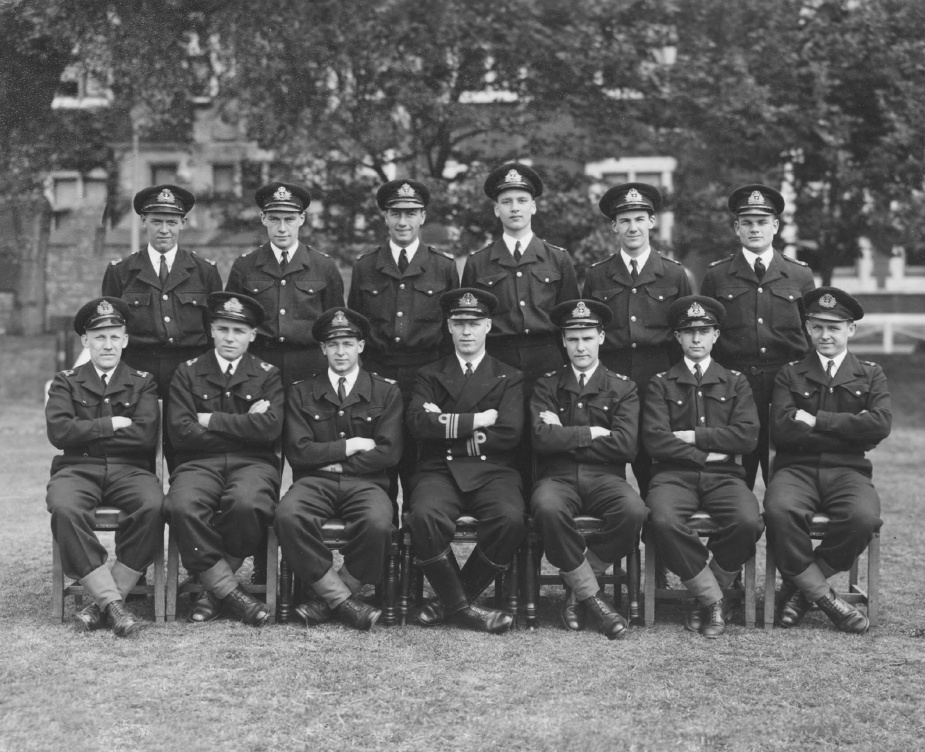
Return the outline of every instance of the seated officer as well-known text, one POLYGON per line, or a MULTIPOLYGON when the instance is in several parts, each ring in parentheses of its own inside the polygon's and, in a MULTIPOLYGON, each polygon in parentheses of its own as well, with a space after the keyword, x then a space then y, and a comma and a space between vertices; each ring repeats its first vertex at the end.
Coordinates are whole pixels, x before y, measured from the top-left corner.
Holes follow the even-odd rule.
POLYGON ((599 350, 613 313, 605 304, 591 300, 574 300, 557 305, 549 316, 560 329, 570 363, 538 380, 530 402, 532 440, 538 478, 530 500, 534 523, 550 563, 558 567, 569 590, 562 616, 567 629, 583 630, 586 616, 597 622, 598 630, 612 640, 625 634, 627 621, 606 602, 596 579, 611 563, 620 559, 635 546, 647 511, 641 498, 625 480, 625 464, 636 456, 639 402, 635 383, 606 369, 599 361, 599 350), (574 523, 575 515, 586 514, 605 519, 605 529, 588 538, 588 550, 574 523))
POLYGON ((443 294, 441 303, 454 346, 455 353, 419 370, 407 419, 410 432, 420 443, 420 458, 411 483, 410 511, 407 518, 419 564, 439 599, 426 603, 417 620, 426 627, 443 622, 445 615, 462 626, 492 633, 506 632, 514 622, 512 616, 502 611, 477 607, 471 604, 500 573, 505 571, 525 536, 524 507, 520 474, 510 465, 521 437, 523 418, 523 374, 485 353, 485 343, 497 299, 491 294, 467 287, 443 294), (477 544, 461 573, 450 545, 458 517, 468 512, 478 519, 477 544))
POLYGON ((280 370, 246 352, 265 313, 259 303, 248 296, 221 292, 208 296, 214 350, 179 366, 172 381, 167 429, 177 455, 177 466, 171 476, 166 508, 173 533, 177 535, 182 562, 189 573, 198 575, 204 591, 187 618, 197 623, 215 620, 227 604, 246 624, 261 626, 270 615, 266 605, 250 596, 236 581, 234 573, 246 557, 266 555, 261 545, 266 527, 272 522, 280 484, 280 464, 273 447, 282 432, 284 399, 280 370))
POLYGON ((878 364, 859 361, 846 347, 864 313, 861 306, 848 292, 824 286, 804 295, 805 327, 815 351, 800 360, 783 366, 776 379, 772 400, 771 433, 777 450, 773 475, 764 499, 768 531, 768 544, 772 545, 778 568, 785 579, 777 625, 788 628, 799 624, 810 605, 815 603, 843 632, 862 634, 868 629, 868 618, 840 598, 826 580, 834 574, 849 569, 881 525, 879 497, 871 481, 872 465, 865 455, 889 435, 891 428, 891 410, 886 378, 878 364), (811 518, 819 511, 831 518, 827 533, 814 552, 809 532, 811 518))
POLYGON ((60 548, 64 573, 81 582, 94 601, 77 614, 78 620, 90 631, 110 625, 116 635, 124 638, 138 631, 141 625, 128 610, 123 602, 145 568, 153 562, 163 527, 161 512, 164 497, 159 479, 149 470, 155 453, 159 418, 157 387, 151 374, 135 370, 120 362, 127 341, 126 326, 130 314, 128 305, 116 297, 95 298, 80 309, 73 324, 91 358, 77 369, 59 372, 52 382, 45 411, 49 441, 65 453, 54 458, 46 498, 53 536, 60 548), (95 510, 102 505, 118 507, 123 517, 115 536, 116 559, 111 569, 106 566, 107 552, 92 531, 95 510))
POLYGON ((400 392, 395 382, 360 369, 357 362, 369 333, 369 320, 352 310, 336 307, 322 314, 314 323, 312 334, 329 362, 327 371, 292 386, 287 398, 284 452, 293 470, 293 482, 277 509, 275 526, 281 542, 283 557, 298 576, 310 584, 321 599, 297 606, 295 612, 309 625, 327 622, 334 616, 357 629, 370 629, 382 613, 356 598, 363 586, 381 581, 385 556, 392 537, 392 505, 387 493, 389 483, 388 472, 401 458, 403 410, 400 392), (347 543, 340 549, 345 562, 338 572, 333 569, 333 555, 323 540, 322 525, 334 516, 345 521, 347 543))
POLYGON ((652 379, 647 389, 642 426, 644 444, 655 462, 646 504, 652 512, 646 534, 652 534, 668 568, 678 575, 697 601, 686 620, 685 628, 715 639, 723 634, 731 612, 731 604, 723 598, 722 590, 732 585, 742 565, 753 555, 763 527, 756 498, 745 483, 745 472, 737 457, 751 452, 757 443, 759 427, 757 412, 748 382, 742 374, 726 369, 710 357, 726 312, 720 302, 703 296, 687 296, 672 303, 667 316, 684 355, 682 361, 652 379), (698 508, 707 511, 720 528, 706 547, 685 522, 698 508))

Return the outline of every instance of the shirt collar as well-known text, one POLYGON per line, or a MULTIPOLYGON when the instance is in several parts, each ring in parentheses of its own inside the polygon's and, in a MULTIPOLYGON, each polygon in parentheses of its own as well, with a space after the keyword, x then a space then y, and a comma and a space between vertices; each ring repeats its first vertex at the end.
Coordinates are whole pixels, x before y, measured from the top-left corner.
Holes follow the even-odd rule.
POLYGON ((635 258, 628 254, 621 248, 620 253, 628 272, 631 272, 631 261, 636 260, 638 272, 641 273, 651 253, 651 247, 647 247, 645 251, 635 258))
MULTIPOLYGON (((476 371, 486 354, 486 350, 483 349, 480 355, 476 358, 471 360, 473 372, 476 371)), ((457 351, 456 356, 462 370, 465 374, 466 366, 466 359, 462 358, 457 351)))
POLYGON ((576 379, 576 383, 578 383, 581 374, 585 374, 585 385, 587 385, 600 365, 599 359, 592 368, 588 370, 583 372, 578 370, 572 365, 571 367, 576 379))
MULTIPOLYGON (((705 375, 712 362, 711 356, 708 356, 699 363, 701 370, 701 374, 705 375)), ((685 356, 683 359, 691 374, 695 375, 694 366, 695 368, 696 363, 685 356)))
POLYGON ((298 239, 292 246, 286 249, 282 249, 271 242, 270 245, 278 263, 281 263, 283 250, 287 251, 289 260, 291 261, 298 247, 298 239))
POLYGON ((834 361, 833 374, 837 373, 848 352, 847 349, 838 355, 830 357, 823 355, 816 350, 816 353, 820 360, 823 372, 825 372, 827 368, 827 364, 829 360, 834 361))
POLYGON ((102 377, 104 373, 111 384, 111 378, 115 371, 115 368, 109 371, 104 371, 100 369, 94 365, 93 367, 102 383, 102 377))
POLYGON ((524 253, 532 241, 534 235, 531 230, 524 238, 515 238, 505 233, 502 235, 502 239, 506 246, 509 252, 513 255, 517 241, 521 244, 521 252, 524 253))
POLYGON ((345 378, 345 382, 344 386, 346 395, 350 394, 358 377, 359 372, 360 371, 358 364, 349 374, 338 374, 329 368, 328 371, 328 378, 336 393, 339 381, 340 378, 345 378))
POLYGON ((232 368, 232 374, 235 373, 243 356, 240 356, 233 361, 228 361, 218 354, 217 350, 213 350, 216 359, 220 369, 223 374, 227 372, 228 365, 230 364, 232 368))
MULTIPOLYGON (((420 238, 416 238, 411 244, 404 246, 409 263, 413 258, 420 244, 420 238)), ((399 246, 390 239, 389 244, 393 258, 397 266, 399 257, 402 246, 399 246)))
POLYGON ((773 258, 773 246, 760 254, 757 254, 747 249, 742 248, 743 254, 750 267, 754 270, 755 260, 760 257, 767 271, 773 258))
POLYGON ((157 251, 149 244, 147 248, 148 254, 153 266, 154 266, 155 272, 159 272, 162 255, 165 258, 169 272, 171 270, 178 250, 178 245, 176 245, 170 250, 162 254, 157 251))

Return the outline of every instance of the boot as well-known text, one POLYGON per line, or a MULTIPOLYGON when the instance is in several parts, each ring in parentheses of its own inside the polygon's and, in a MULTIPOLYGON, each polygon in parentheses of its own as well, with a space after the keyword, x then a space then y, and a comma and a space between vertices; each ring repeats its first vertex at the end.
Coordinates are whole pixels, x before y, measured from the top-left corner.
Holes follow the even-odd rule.
POLYGON ((580 602, 590 621, 597 623, 599 633, 612 640, 625 636, 627 627, 627 621, 607 603, 602 592, 598 592, 580 602))
POLYGON ((703 617, 703 607, 699 601, 694 601, 687 615, 685 622, 685 629, 692 632, 699 633, 703 627, 704 620, 703 617))
POLYGON ((493 609, 485 609, 470 605, 463 586, 460 569, 451 549, 447 549, 441 556, 428 562, 418 562, 421 568, 442 603, 446 616, 461 626, 494 634, 499 634, 509 630, 513 623, 513 618, 507 613, 493 609))
POLYGON ((135 634, 142 629, 142 623, 136 620, 134 616, 126 607, 123 600, 117 600, 108 604, 106 608, 106 615, 115 635, 119 637, 129 637, 135 634))
POLYGON ((701 628, 701 633, 705 638, 715 639, 723 635, 725 631, 726 622, 731 618, 732 607, 726 599, 720 599, 706 608, 706 615, 701 628))
POLYGON ((791 580, 784 580, 781 590, 781 603, 776 621, 777 626, 784 628, 794 627, 800 624, 811 605, 801 590, 791 580))
POLYGON ((300 617, 307 626, 317 626, 331 621, 335 615, 333 611, 326 601, 315 598, 307 601, 295 607, 294 611, 296 615, 300 617))
POLYGON ((239 585, 223 599, 226 605, 232 608, 243 623, 253 626, 261 626, 266 622, 270 615, 268 608, 265 604, 254 598, 239 585))
POLYGON ((816 604, 830 619, 840 631, 853 634, 863 634, 869 629, 869 621, 860 611, 840 598, 836 592, 830 589, 829 594, 817 599, 816 604))
POLYGON ((585 610, 578 600, 573 589, 566 587, 566 600, 561 612, 561 616, 563 623, 569 631, 580 631, 584 629, 586 624, 585 610))
MULTIPOLYGON (((487 559, 476 545, 462 569, 461 574, 462 583, 466 597, 470 603, 478 598, 490 584, 494 582, 499 573, 504 572, 508 567, 494 564, 487 559)), ((425 600, 418 613, 417 620, 420 625, 426 627, 435 626, 443 623, 446 618, 444 607, 439 598, 434 597, 425 600)))
POLYGON ((95 631, 104 628, 108 625, 106 617, 102 609, 94 602, 86 606, 76 613, 76 617, 80 625, 87 631, 95 631))
POLYGON ((187 616, 187 620, 192 623, 205 623, 213 621, 220 617, 224 609, 225 601, 214 595, 210 590, 203 588, 200 592, 190 611, 187 616))
POLYGON ((365 603, 352 594, 348 599, 336 606, 333 611, 342 622, 359 630, 365 631, 371 629, 380 617, 382 612, 378 609, 365 603))

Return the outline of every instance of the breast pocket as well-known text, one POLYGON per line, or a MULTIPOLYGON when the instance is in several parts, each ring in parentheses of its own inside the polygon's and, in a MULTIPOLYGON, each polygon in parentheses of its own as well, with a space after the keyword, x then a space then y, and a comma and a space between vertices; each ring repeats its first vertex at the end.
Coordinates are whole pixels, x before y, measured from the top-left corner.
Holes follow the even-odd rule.
POLYGON ((197 412, 214 412, 219 410, 223 393, 222 389, 212 384, 198 384, 194 386, 195 391, 194 400, 197 412))
POLYGON ((306 319, 315 320, 323 311, 323 298, 322 293, 326 286, 326 281, 309 279, 295 281, 296 297, 294 303, 295 317, 299 319, 306 319))
POLYGON ((200 333, 206 330, 207 293, 203 291, 177 293, 178 309, 181 329, 186 333, 200 333))
POLYGON ((645 289, 645 300, 644 323, 646 327, 661 330, 668 329, 668 321, 667 314, 668 308, 678 294, 678 287, 656 287, 647 285, 645 289))
POLYGON ((414 299, 414 316, 416 321, 432 323, 441 322, 443 318, 439 300, 441 295, 446 289, 446 282, 424 279, 414 281, 413 288, 415 292, 414 299))
POLYGON ((627 288, 621 286, 612 288, 602 289, 594 292, 589 295, 592 299, 598 300, 607 304, 611 309, 615 309, 619 307, 619 301, 624 299, 627 292, 627 288))
POLYGON ((815 382, 805 381, 800 382, 795 382, 791 385, 790 389, 794 405, 799 409, 803 409, 814 414, 817 411, 820 400, 820 393, 823 387, 815 382))
POLYGON ((728 331, 733 331, 737 329, 744 329, 750 326, 754 326, 755 313, 751 304, 751 297, 747 294, 751 288, 745 286, 726 286, 718 289, 716 296, 719 301, 723 303, 726 312, 724 328, 728 331))
POLYGON ((505 271, 494 273, 476 277, 475 282, 476 287, 495 292, 496 295, 498 289, 507 278, 509 276, 505 271))
POLYGON ((533 303, 538 307, 548 310, 547 306, 552 308, 558 301, 558 293, 561 274, 557 269, 540 268, 532 270, 531 277, 533 281, 531 288, 533 303))
POLYGON ((835 388, 835 394, 837 398, 837 411, 857 414, 868 408, 870 389, 870 384, 863 382, 842 384, 835 388))
POLYGON ((372 321, 379 323, 391 321, 394 314, 394 306, 389 293, 389 281, 381 281, 363 282, 359 287, 362 312, 372 321))
POLYGON ((727 393, 725 389, 709 389, 704 392, 703 401, 704 409, 708 422, 709 426, 725 426, 729 425, 734 400, 732 395, 727 393))
POLYGON ((799 290, 795 288, 771 288, 772 298, 771 315, 773 328, 788 328, 801 329, 802 325, 798 301, 802 298, 799 290))
POLYGON ((271 278, 248 278, 243 282, 243 287, 247 294, 261 302, 265 309, 273 310, 277 308, 277 302, 278 294, 276 288, 275 280, 271 278))
POLYGON ((350 418, 350 424, 353 437, 374 438, 375 429, 382 412, 382 408, 371 407, 360 409, 355 409, 351 411, 350 418))

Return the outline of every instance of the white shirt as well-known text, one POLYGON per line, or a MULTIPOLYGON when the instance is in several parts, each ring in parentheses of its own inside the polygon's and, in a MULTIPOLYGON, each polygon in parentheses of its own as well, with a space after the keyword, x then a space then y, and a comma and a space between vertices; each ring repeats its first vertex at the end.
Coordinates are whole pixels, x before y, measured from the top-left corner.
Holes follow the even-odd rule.
POLYGON ((240 363, 242 356, 233 361, 229 361, 220 356, 216 350, 213 350, 220 369, 223 374, 226 373, 229 365, 231 366, 231 370, 232 376, 236 371, 239 363, 240 363))
POLYGON ((156 273, 159 273, 161 261, 162 256, 166 261, 168 272, 169 273, 172 268, 178 249, 178 245, 176 245, 170 250, 163 254, 162 254, 157 251, 149 244, 147 248, 149 257, 156 273))
POLYGON ((574 374, 575 374, 576 382, 580 384, 580 375, 584 374, 585 378, 585 387, 591 379, 600 364, 599 360, 593 367, 586 371, 580 371, 575 368, 574 365, 571 366, 574 374))
POLYGON ((525 253, 527 248, 535 235, 531 231, 525 236, 519 239, 505 233, 502 235, 502 239, 510 253, 514 254, 516 244, 520 242, 520 249, 522 253, 525 253))
POLYGON ((641 273, 651 253, 651 247, 647 247, 639 256, 635 257, 630 256, 621 248, 620 254, 626 266, 627 270, 631 275, 632 269, 631 261, 636 261, 638 273, 641 273))
POLYGON ((476 359, 468 361, 461 357, 457 351, 456 356, 464 375, 466 370, 466 363, 471 361, 473 374, 476 371, 479 365, 486 355, 486 350, 483 349, 476 359))
POLYGON ((773 247, 758 254, 744 248, 742 250, 745 258, 750 267, 754 270, 755 260, 760 257, 767 271, 773 258, 773 247))
MULTIPOLYGON (((701 370, 701 374, 705 375, 712 361, 712 357, 708 356, 698 363, 701 370)), ((696 363, 685 356, 683 359, 691 374, 696 377, 695 368, 696 363)))
MULTIPOLYGON (((412 243, 404 247, 406 251, 407 258, 410 263, 420 244, 420 239, 416 238, 412 243)), ((402 246, 397 245, 390 239, 389 243, 393 259, 398 266, 400 253, 402 246)))
POLYGON ((345 378, 344 388, 345 390, 345 395, 349 395, 351 392, 359 374, 359 366, 356 366, 352 371, 346 374, 338 374, 329 368, 328 371, 328 377, 336 393, 337 391, 340 378, 345 378))
POLYGON ((298 240, 288 249, 281 249, 271 242, 271 248, 278 263, 282 263, 282 256, 283 250, 285 250, 288 255, 288 260, 291 261, 298 248, 298 240))
MULTIPOLYGON (((102 383, 102 377, 105 375, 108 381, 114 372, 115 368, 109 371, 105 371, 101 370, 94 365, 94 369, 97 373, 102 383)), ((108 382, 107 387, 108 389, 108 382)))
POLYGON ((833 369, 832 373, 833 377, 838 371, 847 354, 847 349, 840 354, 830 357, 826 356, 816 351, 816 353, 821 362, 823 372, 827 372, 827 365, 829 360, 834 361, 833 369))

